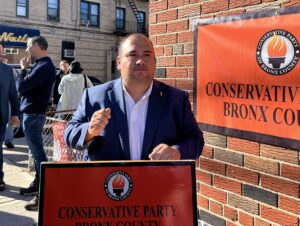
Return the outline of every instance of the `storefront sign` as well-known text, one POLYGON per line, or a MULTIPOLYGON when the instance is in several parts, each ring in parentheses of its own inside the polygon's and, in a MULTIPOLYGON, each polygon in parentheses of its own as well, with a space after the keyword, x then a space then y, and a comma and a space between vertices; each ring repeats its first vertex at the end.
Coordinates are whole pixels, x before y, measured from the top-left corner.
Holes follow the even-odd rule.
POLYGON ((123 162, 55 163, 43 163, 41 174, 41 185, 38 226, 51 226, 55 225, 74 226, 143 226, 168 226, 197 225, 197 216, 195 166, 195 161, 161 161, 157 162, 151 161, 123 161, 123 162))
POLYGON ((225 17, 217 19, 199 21, 195 42, 197 51, 196 62, 196 110, 197 120, 204 130, 275 145, 297 149, 300 148, 300 66, 299 58, 300 54, 300 7, 290 7, 278 11, 272 10, 238 16, 225 17))
POLYGON ((4 42, 4 45, 7 47, 26 47, 27 41, 30 37, 36 36, 40 35, 40 34, 39 30, 31 29, 27 29, 23 28, 15 27, 0 25, 0 42, 4 42))

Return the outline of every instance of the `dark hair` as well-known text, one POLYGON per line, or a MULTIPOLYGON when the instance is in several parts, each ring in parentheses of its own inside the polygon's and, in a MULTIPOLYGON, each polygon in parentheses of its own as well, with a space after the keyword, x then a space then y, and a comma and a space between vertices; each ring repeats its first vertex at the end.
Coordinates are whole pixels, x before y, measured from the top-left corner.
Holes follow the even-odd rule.
POLYGON ((141 33, 132 33, 127 35, 120 41, 118 50, 118 54, 119 56, 122 48, 123 48, 123 44, 124 44, 126 40, 132 36, 140 36, 144 37, 149 40, 149 42, 153 47, 153 45, 150 39, 145 35, 141 33))
POLYGON ((35 36, 30 38, 32 42, 32 44, 37 43, 41 49, 46 50, 47 50, 48 46, 48 43, 46 39, 42 36, 35 36))
POLYGON ((4 49, 5 46, 3 40, 2 42, 1 40, 0 44, 4 49))

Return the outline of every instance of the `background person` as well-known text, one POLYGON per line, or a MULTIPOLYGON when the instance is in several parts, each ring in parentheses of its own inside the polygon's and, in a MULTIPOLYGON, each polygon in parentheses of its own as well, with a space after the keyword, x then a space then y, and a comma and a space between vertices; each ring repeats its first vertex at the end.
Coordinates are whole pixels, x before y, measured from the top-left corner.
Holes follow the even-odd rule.
POLYGON ((63 76, 68 74, 69 70, 69 65, 68 61, 64 60, 62 60, 61 62, 60 60, 59 66, 60 70, 58 71, 56 75, 55 80, 53 91, 53 102, 52 106, 55 110, 57 107, 57 105, 61 95, 58 92, 58 87, 60 83, 63 76))
MULTIPOLYGON (((21 97, 21 104, 20 109, 23 115, 22 120, 22 124, 26 142, 33 156, 35 163, 36 176, 34 180, 28 188, 24 188, 20 190, 20 195, 37 195, 39 190, 39 186, 40 168, 41 162, 48 161, 43 146, 42 135, 43 127, 45 122, 46 116, 45 114, 48 106, 55 78, 55 67, 50 59, 47 55, 48 42, 43 36, 36 36, 28 39, 26 52, 30 55, 28 57, 24 57, 20 62, 21 66, 21 70, 16 79, 17 89, 21 97), (29 74, 27 73, 32 57, 35 61, 35 64, 29 74)), ((24 206, 28 210, 38 210, 38 195, 32 200, 24 206)))
POLYGON ((152 44, 148 38, 141 34, 131 34, 120 43, 117 65, 121 73, 121 78, 86 90, 84 93, 79 107, 68 124, 64 134, 65 141, 69 147, 80 149, 88 147, 89 157, 92 160, 164 160, 197 159, 201 153, 204 143, 203 135, 199 128, 192 112, 187 92, 178 89, 153 79, 156 67, 154 49, 152 44))
POLYGON ((82 69, 79 61, 73 61, 70 65, 69 70, 69 74, 63 77, 58 87, 58 92, 61 96, 58 105, 57 111, 62 111, 78 109, 77 108, 80 102, 84 89, 88 88, 93 86, 92 82, 90 81, 88 77, 83 74, 82 73, 83 69, 82 69))
MULTIPOLYGON (((0 191, 5 190, 6 186, 4 181, 3 162, 3 150, 2 145, 6 131, 7 123, 8 125, 8 120, 11 126, 17 126, 19 123, 18 115, 19 111, 19 103, 16 88, 13 70, 11 67, 3 63, 2 60, 4 57, 3 52, 3 47, 1 51, 0 49, 0 145, 0 191), (11 106, 11 111, 9 114, 9 103, 11 106)), ((4 44, 0 44, 2 48, 4 44)))

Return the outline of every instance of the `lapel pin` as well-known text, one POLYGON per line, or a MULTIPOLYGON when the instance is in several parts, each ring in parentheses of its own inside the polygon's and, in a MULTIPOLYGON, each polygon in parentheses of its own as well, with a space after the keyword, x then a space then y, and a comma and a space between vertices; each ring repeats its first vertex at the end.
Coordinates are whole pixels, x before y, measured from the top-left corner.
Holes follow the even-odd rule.
POLYGON ((163 92, 161 90, 160 92, 160 96, 162 97, 163 96, 163 92))

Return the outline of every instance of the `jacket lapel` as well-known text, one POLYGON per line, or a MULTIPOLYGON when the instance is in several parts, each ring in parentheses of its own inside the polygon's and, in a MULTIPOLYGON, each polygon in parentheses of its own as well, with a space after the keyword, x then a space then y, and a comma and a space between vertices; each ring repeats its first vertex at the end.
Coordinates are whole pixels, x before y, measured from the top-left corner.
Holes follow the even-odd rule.
POLYGON ((142 155, 141 160, 148 159, 149 152, 153 150, 149 150, 150 148, 159 123, 164 103, 165 97, 166 94, 164 92, 160 87, 158 82, 154 80, 153 82, 153 86, 151 94, 149 98, 148 109, 145 128, 143 143, 142 155))
POLYGON ((123 89, 121 79, 119 79, 114 82, 114 88, 108 92, 108 95, 110 100, 112 104, 112 109, 113 109, 112 113, 117 125, 119 132, 119 136, 120 142, 122 147, 125 152, 126 159, 130 161, 130 150, 129 143, 128 128, 126 112, 126 108, 123 95, 123 89))

